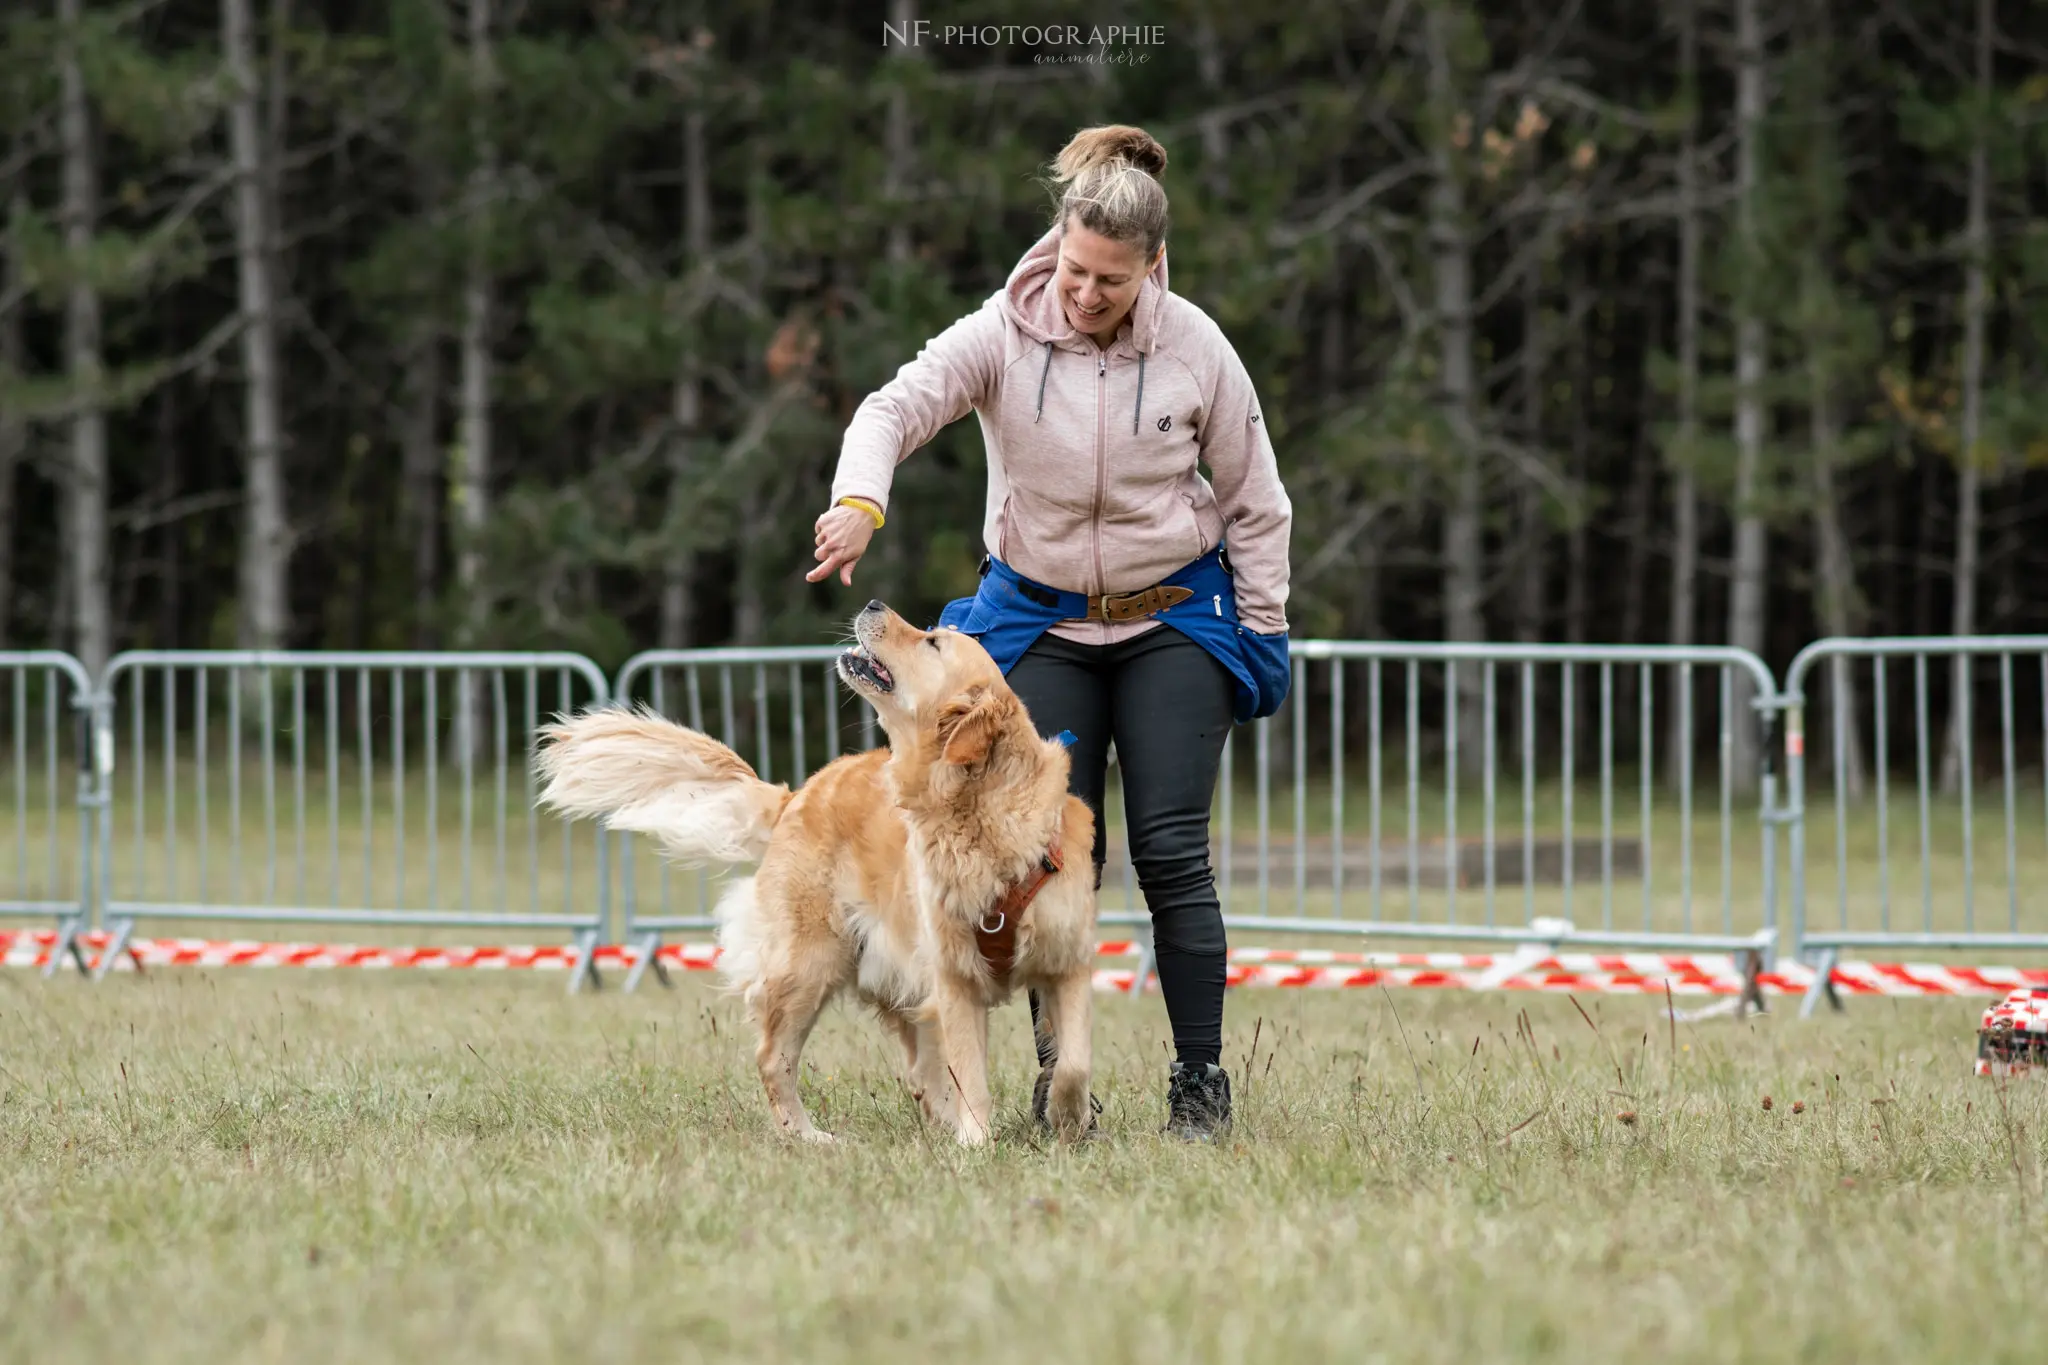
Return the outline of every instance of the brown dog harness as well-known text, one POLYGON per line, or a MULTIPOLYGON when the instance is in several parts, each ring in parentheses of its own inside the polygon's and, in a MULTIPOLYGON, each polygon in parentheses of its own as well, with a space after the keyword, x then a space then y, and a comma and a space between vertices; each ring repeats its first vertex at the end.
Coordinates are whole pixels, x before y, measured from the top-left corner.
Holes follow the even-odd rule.
POLYGON ((1015 961, 1017 929, 1023 914, 1046 881, 1064 867, 1057 836, 1055 842, 1040 858, 1035 874, 1024 881, 1011 884, 990 911, 984 914, 974 929, 978 951, 999 984, 1007 980, 1015 961))

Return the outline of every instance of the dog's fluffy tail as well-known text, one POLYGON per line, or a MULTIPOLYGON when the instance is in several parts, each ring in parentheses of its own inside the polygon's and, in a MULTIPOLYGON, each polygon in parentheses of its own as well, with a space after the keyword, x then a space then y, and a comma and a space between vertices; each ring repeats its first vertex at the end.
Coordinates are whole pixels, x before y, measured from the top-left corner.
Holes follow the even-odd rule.
POLYGON ((670 858, 687 867, 728 866, 759 861, 792 794, 787 786, 764 783, 749 764, 726 745, 647 710, 612 706, 560 717, 542 728, 534 763, 545 784, 539 795, 540 804, 570 818, 599 818, 610 828, 652 836, 670 858))

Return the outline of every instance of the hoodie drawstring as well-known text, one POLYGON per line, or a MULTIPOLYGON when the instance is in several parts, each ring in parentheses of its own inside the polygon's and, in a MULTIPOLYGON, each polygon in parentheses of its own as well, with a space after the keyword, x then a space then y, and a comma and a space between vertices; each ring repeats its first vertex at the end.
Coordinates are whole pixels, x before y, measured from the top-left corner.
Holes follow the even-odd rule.
MULTIPOLYGON (((1041 380, 1034 419, 1034 425, 1042 418, 1044 397, 1054 348, 1053 343, 1049 341, 1045 343, 1045 358, 1041 374, 1041 380)), ((1140 363, 1136 399, 1134 403, 1132 433, 1137 434, 1142 413, 1142 403, 1146 358, 1145 353, 1139 352, 1140 363)))

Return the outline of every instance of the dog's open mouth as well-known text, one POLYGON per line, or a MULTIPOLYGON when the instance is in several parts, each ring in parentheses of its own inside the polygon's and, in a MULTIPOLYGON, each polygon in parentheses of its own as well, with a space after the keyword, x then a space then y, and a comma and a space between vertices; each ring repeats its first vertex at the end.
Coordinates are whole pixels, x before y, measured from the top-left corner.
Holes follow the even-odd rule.
POLYGON ((839 657, 839 670, 851 682, 866 684, 880 693, 893 692, 894 680, 888 669, 863 646, 853 646, 839 657))

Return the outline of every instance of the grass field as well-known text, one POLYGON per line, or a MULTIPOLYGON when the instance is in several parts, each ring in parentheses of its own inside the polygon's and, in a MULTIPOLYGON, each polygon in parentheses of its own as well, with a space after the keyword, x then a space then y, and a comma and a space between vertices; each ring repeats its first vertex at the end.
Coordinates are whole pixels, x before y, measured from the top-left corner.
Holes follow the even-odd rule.
POLYGON ((1237 1081, 1238 1128, 1225 1147, 1193 1149, 1161 1142, 1164 1014, 1158 999, 1102 999, 1096 1038, 1107 1140, 1071 1150, 1040 1146, 1024 1128, 1029 1056, 1021 1008, 997 1016, 998 1147, 966 1154, 920 1127, 872 1024, 835 1010, 814 1040, 805 1089, 816 1113, 848 1141, 832 1151, 784 1145, 770 1133, 738 1011, 695 978, 675 991, 562 999, 557 977, 183 971, 85 985, 0 975, 0 1284, 0 1359, 230 1362, 285 1360, 1408 1360, 1911 1361, 2024 1358, 2037 1346, 2047 1089, 1968 1074, 1977 1002, 1880 1002, 1801 1025, 1785 1014, 1670 1028, 1650 999, 1559 997, 1252 993, 1232 997, 1225 1057, 1237 1081))

